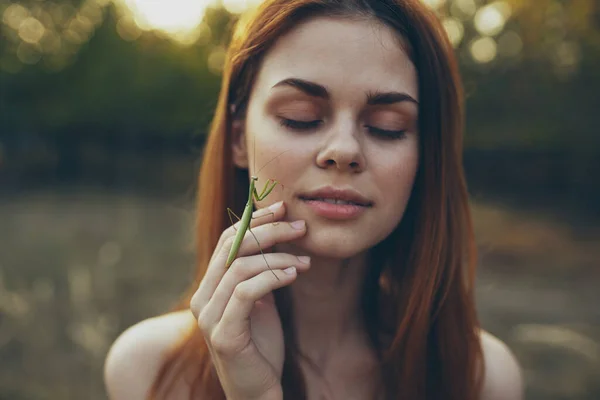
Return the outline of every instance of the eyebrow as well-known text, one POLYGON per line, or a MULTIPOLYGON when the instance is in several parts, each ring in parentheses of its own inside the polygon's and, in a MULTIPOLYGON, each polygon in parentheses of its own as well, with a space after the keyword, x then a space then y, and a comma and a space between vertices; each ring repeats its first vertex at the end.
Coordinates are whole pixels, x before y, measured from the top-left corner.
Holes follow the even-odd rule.
MULTIPOLYGON (((277 83, 273 87, 289 86, 300 90, 311 97, 316 97, 326 99, 330 99, 330 95, 326 87, 316 83, 296 78, 287 78, 277 83)), ((418 101, 408 94, 404 92, 383 92, 376 91, 367 93, 367 105, 388 105, 408 101, 418 105, 418 101)))

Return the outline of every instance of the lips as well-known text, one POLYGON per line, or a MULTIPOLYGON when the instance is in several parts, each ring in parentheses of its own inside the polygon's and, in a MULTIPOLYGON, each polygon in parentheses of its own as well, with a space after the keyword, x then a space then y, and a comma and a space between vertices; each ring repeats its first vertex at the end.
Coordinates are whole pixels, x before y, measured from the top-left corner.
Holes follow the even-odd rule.
POLYGON ((326 186, 313 191, 301 194, 299 198, 306 201, 312 200, 313 201, 320 201, 331 204, 346 205, 355 205, 365 207, 371 207, 374 203, 358 192, 352 189, 343 189, 326 186))

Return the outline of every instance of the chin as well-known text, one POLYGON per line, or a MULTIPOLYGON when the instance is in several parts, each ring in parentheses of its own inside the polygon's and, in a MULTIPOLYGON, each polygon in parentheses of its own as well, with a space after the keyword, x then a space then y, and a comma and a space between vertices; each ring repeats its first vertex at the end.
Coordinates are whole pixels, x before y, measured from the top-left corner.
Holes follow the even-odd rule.
POLYGON ((293 242, 295 246, 304 252, 313 256, 318 257, 334 259, 349 259, 363 254, 376 244, 377 242, 355 232, 346 232, 346 234, 336 235, 330 232, 308 232, 306 236, 293 242))

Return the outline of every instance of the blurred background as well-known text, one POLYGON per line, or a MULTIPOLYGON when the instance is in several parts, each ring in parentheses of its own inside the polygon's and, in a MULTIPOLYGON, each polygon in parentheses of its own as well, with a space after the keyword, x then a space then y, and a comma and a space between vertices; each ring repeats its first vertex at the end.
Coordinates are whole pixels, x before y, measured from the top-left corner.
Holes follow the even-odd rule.
MULTIPOLYGON (((195 178, 207 129, 216 103, 221 70, 232 21, 257 0, 18 0, 0 0, 0 400, 105 399, 101 370, 107 350, 119 333, 135 322, 169 310, 188 283, 193 269, 192 225, 195 178)), ((600 296, 597 291, 600 274, 600 131, 600 3, 596 0, 422 0, 438 12, 460 60, 467 97, 467 119, 465 161, 479 248, 478 308, 483 326, 511 346, 523 368, 528 399, 600 399, 600 296)))

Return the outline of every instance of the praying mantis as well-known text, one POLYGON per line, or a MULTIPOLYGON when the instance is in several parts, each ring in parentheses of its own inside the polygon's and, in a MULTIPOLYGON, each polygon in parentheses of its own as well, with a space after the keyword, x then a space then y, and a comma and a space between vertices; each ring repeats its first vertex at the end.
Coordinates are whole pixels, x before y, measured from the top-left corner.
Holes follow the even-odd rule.
MULTIPOLYGON (((251 176, 250 179, 248 199, 241 218, 236 215, 230 208, 227 208, 228 214, 233 226, 233 220, 230 215, 234 215, 240 222, 239 230, 238 229, 231 249, 226 262, 226 268, 229 268, 236 258, 243 239, 247 230, 251 233, 259 247, 259 249, 269 269, 278 280, 280 280, 269 265, 261 247, 260 243, 250 228, 250 223, 252 218, 253 208, 253 198, 257 201, 261 201, 267 197, 273 190, 278 183, 276 180, 268 179, 259 195, 255 184, 258 180, 258 176, 251 176)), ((265 164, 261 169, 270 163, 290 149, 283 152, 278 155, 265 164)), ((274 213, 270 213, 263 216, 272 215, 274 213)), ((254 144, 254 153, 255 151, 255 142, 254 144)), ((258 175, 259 170, 255 175, 258 175)))

